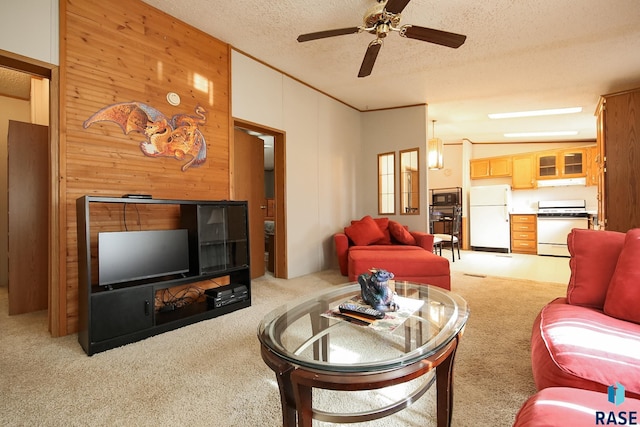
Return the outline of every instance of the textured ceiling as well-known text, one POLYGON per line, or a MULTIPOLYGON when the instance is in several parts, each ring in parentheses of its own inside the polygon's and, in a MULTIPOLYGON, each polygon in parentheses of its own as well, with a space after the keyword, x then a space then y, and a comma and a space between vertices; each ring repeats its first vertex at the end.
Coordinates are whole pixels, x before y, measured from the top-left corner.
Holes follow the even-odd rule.
POLYGON ((435 134, 448 142, 467 138, 475 142, 529 140, 533 138, 507 139, 502 135, 506 132, 527 131, 578 130, 578 136, 551 139, 593 139, 596 135, 594 112, 600 95, 640 86, 640 0, 484 0, 412 0, 402 13, 401 24, 413 24, 467 35, 466 43, 457 50, 401 37, 393 32, 385 40, 370 77, 356 78, 367 44, 375 37, 367 32, 301 43, 295 41, 298 34, 361 25, 364 13, 377 3, 373 0, 289 0, 267 1, 245 0, 143 0, 148 3, 206 32, 248 54, 360 110, 385 108, 429 103, 429 118, 437 120, 435 134), (582 106, 584 113, 551 118, 488 120, 487 113, 563 107, 582 106))
POLYGON ((7 96, 9 97, 27 100, 30 98, 31 76, 27 74, 5 68, 0 67, 0 96, 7 96))
MULTIPOLYGON (((401 37, 395 32, 386 37, 371 76, 358 79, 357 74, 367 46, 374 36, 366 32, 301 43, 295 41, 298 34, 361 25, 364 13, 377 3, 373 0, 142 0, 147 3, 316 88, 362 111, 426 103, 429 107, 429 119, 437 120, 435 134, 448 142, 467 138, 475 142, 532 140, 532 138, 506 139, 504 132, 531 131, 577 130, 579 135, 551 140, 593 139, 596 135, 594 112, 600 95, 640 86, 640 0, 483 0, 411 0, 402 13, 401 24, 412 24, 464 34, 468 39, 459 49, 453 49, 401 37), (583 106, 582 114, 541 118, 488 120, 487 113, 562 107, 583 106)), ((3 73, 0 82, 9 82, 3 73)))

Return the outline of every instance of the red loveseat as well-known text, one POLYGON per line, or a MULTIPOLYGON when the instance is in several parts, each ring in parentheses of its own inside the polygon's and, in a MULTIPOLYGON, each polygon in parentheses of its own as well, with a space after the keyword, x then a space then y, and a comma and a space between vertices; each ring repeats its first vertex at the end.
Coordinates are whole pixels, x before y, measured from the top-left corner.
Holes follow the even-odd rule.
POLYGON ((359 274, 368 273, 371 268, 377 268, 384 269, 393 273, 396 280, 403 280, 439 286, 445 289, 450 290, 450 272, 448 260, 433 253, 433 235, 416 231, 409 231, 407 227, 387 218, 373 218, 368 215, 359 220, 353 222, 341 232, 334 234, 334 240, 339 264, 342 275, 347 276, 350 281, 356 281, 359 274))
POLYGON ((615 410, 615 405, 610 404, 606 398, 609 389, 620 384, 624 387, 626 397, 637 407, 640 403, 640 229, 634 229, 625 233, 574 229, 568 236, 571 274, 566 296, 552 301, 543 308, 534 322, 531 339, 531 355, 533 376, 538 393, 525 403, 516 420, 516 426, 559 425, 554 422, 568 416, 571 408, 582 406, 590 412, 615 410), (550 393, 556 404, 533 412, 530 407, 550 393), (597 405, 584 406, 586 402, 596 402, 597 405), (561 388, 553 391, 546 391, 553 388, 561 388), (588 391, 578 393, 577 389, 588 391))

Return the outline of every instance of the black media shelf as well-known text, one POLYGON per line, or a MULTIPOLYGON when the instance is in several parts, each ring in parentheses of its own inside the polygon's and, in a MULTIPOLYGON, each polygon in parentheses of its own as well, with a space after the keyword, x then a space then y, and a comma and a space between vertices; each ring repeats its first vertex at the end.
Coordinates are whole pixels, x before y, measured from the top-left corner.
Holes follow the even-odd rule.
MULTIPOLYGON (((77 200, 79 298, 78 341, 86 353, 90 355, 134 342, 197 322, 230 313, 251 306, 251 289, 247 201, 193 201, 83 196, 77 200), (114 229, 113 210, 122 204, 123 221, 114 223, 125 224, 125 215, 135 215, 134 211, 128 211, 126 206, 134 204, 173 207, 178 216, 176 229, 186 229, 188 236, 189 272, 143 279, 124 281, 107 285, 99 285, 98 232, 127 230, 114 229), (174 304, 158 298, 168 291, 177 292, 194 287, 197 291, 194 298, 174 304), (243 289, 241 297, 228 299, 219 307, 214 306, 205 291, 213 289, 226 295, 237 289, 243 289)), ((163 218, 148 218, 144 219, 154 224, 163 218)))

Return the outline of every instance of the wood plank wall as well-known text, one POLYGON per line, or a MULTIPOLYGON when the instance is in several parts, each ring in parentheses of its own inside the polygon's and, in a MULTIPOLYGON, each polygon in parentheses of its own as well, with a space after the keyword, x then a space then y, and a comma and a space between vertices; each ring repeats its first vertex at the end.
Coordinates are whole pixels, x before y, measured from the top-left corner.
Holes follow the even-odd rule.
MULTIPOLYGON (((130 193, 150 194, 159 199, 215 200, 230 198, 229 164, 230 114, 230 51, 228 45, 181 22, 138 0, 66 0, 61 2, 60 12, 61 22, 60 83, 61 123, 59 156, 60 168, 61 260, 60 300, 67 303, 58 315, 61 335, 77 332, 78 280, 76 217, 75 200, 83 195, 118 196, 130 193), (206 139, 207 161, 199 167, 180 170, 186 160, 180 161, 173 158, 144 156, 139 145, 146 138, 136 131, 125 135, 119 125, 113 122, 98 122, 84 129, 83 122, 100 109, 111 104, 132 101, 140 102, 150 105, 170 118, 176 114, 195 115, 195 107, 201 105, 207 112, 206 124, 198 126, 206 139), (176 107, 169 104, 166 98, 168 91, 180 95, 182 102, 176 107), (203 82, 205 91, 198 89, 203 82)), ((177 217, 169 212, 163 216, 141 214, 142 227, 147 229, 171 227, 177 217)), ((103 214, 106 229, 122 223, 119 212, 112 210, 103 214)))

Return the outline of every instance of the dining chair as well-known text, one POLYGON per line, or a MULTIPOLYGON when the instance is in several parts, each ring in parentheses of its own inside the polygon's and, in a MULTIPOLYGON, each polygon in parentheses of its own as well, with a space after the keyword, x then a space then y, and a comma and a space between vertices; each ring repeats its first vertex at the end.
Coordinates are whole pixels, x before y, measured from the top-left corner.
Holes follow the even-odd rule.
POLYGON ((441 221, 445 221, 445 232, 448 228, 448 233, 440 233, 434 234, 434 241, 436 238, 441 239, 440 246, 440 250, 443 246, 447 246, 451 248, 453 262, 455 262, 455 251, 457 248, 458 255, 458 259, 460 259, 460 234, 462 210, 460 206, 454 206, 452 209, 451 216, 445 216, 441 218, 441 221))

